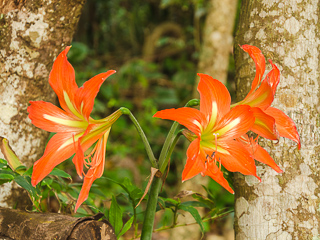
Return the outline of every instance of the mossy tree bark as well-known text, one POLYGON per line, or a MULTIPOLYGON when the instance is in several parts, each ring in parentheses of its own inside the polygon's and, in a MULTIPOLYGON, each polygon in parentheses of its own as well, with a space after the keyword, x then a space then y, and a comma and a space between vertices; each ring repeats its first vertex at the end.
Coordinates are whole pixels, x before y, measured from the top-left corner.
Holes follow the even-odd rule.
POLYGON ((237 32, 235 44, 236 79, 238 100, 243 99, 248 91, 255 74, 254 64, 247 54, 240 49, 238 45, 247 44, 254 45, 260 48, 267 59, 271 59, 281 71, 280 83, 277 90, 273 106, 282 110, 295 121, 301 138, 302 146, 300 152, 293 141, 281 138, 278 144, 267 141, 261 142, 285 173, 278 174, 266 165, 258 165, 257 172, 262 179, 261 184, 254 177, 236 174, 234 182, 236 195, 235 229, 237 240, 276 239, 319 239, 320 230, 319 199, 320 174, 319 155, 319 116, 319 49, 320 39, 319 0, 308 1, 266 0, 259 1, 243 0, 241 10, 239 27, 237 32))
MULTIPOLYGON (((0 135, 8 139, 12 147, 18 156, 28 167, 43 154, 44 148, 48 135, 48 133, 41 130, 32 125, 28 117, 27 109, 30 100, 39 100, 55 102, 56 97, 54 93, 51 89, 48 82, 48 76, 55 58, 66 46, 70 44, 78 22, 83 4, 85 0, 67 1, 69 0, 53 0, 49 1, 43 0, 28 1, 24 0, 1 0, 0 5, 0 113, 0 135)), ((12 184, 5 184, 0 187, 0 206, 8 207, 15 203, 19 195, 19 191, 12 191, 12 184)))

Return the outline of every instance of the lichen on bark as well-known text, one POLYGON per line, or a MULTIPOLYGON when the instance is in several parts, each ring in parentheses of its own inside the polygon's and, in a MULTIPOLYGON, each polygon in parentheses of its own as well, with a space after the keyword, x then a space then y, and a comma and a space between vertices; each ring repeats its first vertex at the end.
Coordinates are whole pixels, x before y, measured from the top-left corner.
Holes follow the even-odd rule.
POLYGON ((267 0, 255 1, 243 0, 241 10, 240 21, 235 43, 236 65, 237 98, 242 99, 249 90, 255 74, 254 64, 247 54, 242 51, 237 45, 247 44, 254 45, 260 48, 267 59, 271 59, 281 71, 280 83, 278 87, 273 105, 283 111, 295 121, 301 138, 302 146, 300 152, 293 141, 281 138, 278 144, 265 140, 261 142, 285 173, 278 174, 265 165, 258 165, 257 170, 258 174, 262 179, 261 183, 252 181, 250 177, 244 177, 236 174, 235 178, 236 198, 236 218, 235 227, 237 239, 319 239, 320 230, 319 199, 320 174, 319 157, 319 77, 319 47, 320 41, 318 12, 320 4, 318 0, 307 1, 295 0, 290 1, 282 0, 267 0))
MULTIPOLYGON (((48 84, 48 76, 54 60, 60 51, 67 45, 71 43, 72 37, 79 19, 84 0, 72 1, 63 0, 61 1, 55 0, 47 1, 43 0, 27 1, 22 1, 4 0, 0 5, 0 31, 1 35, 0 48, 0 135, 8 139, 12 147, 20 159, 29 167, 40 157, 43 152, 48 133, 45 132, 33 126, 28 118, 27 109, 29 101, 40 100, 55 102, 56 97, 48 84)), ((8 197, 6 194, 0 194, 0 199, 4 205, 8 197)), ((3 187, 0 192, 5 193, 3 187)))

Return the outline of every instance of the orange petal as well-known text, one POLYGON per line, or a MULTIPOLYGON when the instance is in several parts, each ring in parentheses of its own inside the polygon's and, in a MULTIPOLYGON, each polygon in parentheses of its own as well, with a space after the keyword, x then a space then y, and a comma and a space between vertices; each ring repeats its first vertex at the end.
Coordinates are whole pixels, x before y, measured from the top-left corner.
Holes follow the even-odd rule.
MULTIPOLYGON (((92 134, 92 133, 95 129, 96 125, 94 124, 90 124, 84 133, 79 139, 76 146, 76 153, 72 160, 76 168, 77 174, 78 174, 80 178, 82 178, 84 159, 84 152, 88 149, 98 140, 100 141, 104 135, 109 134, 111 128, 108 129, 103 132, 92 134)), ((97 150, 97 147, 93 148, 97 150)), ((98 154, 94 154, 95 157, 98 154)), ((99 141, 96 145, 98 146, 99 141)))
POLYGON ((74 103, 74 97, 78 87, 75 81, 75 75, 74 70, 70 63, 68 62, 67 58, 67 54, 71 46, 67 46, 65 50, 60 53, 54 62, 52 69, 49 76, 49 83, 52 88, 58 96, 60 104, 63 109, 69 113, 74 114, 74 113, 68 106, 65 98, 65 94, 68 96, 72 104, 74 103))
POLYGON ((266 150, 261 147, 261 146, 257 144, 255 151, 253 155, 255 160, 259 161, 260 162, 264 163, 268 165, 276 171, 276 172, 281 173, 283 172, 275 162, 266 150))
POLYGON ((232 140, 219 145, 228 152, 228 154, 217 152, 215 155, 217 161, 221 161, 222 165, 229 171, 234 172, 239 172, 245 175, 252 175, 256 177, 260 180, 260 179, 256 174, 256 168, 254 160, 252 156, 248 150, 239 142, 232 140))
POLYGON ((75 100, 75 104, 77 109, 85 118, 87 121, 89 118, 89 116, 93 108, 95 98, 102 84, 108 77, 116 72, 115 70, 110 70, 108 71, 97 75, 84 83, 84 85, 78 89, 76 95, 75 100))
POLYGON ((252 107, 258 107, 262 109, 263 110, 267 109, 270 106, 274 99, 273 91, 267 79, 264 79, 259 87, 256 91, 251 94, 248 94, 244 100, 239 103, 240 104, 246 104, 252 107))
POLYGON ((85 122, 80 120, 73 115, 66 112, 62 110, 56 106, 48 102, 40 101, 30 101, 30 106, 28 107, 29 117, 34 125, 44 130, 51 132, 74 132, 81 131, 86 128, 88 124, 85 122))
POLYGON ((282 171, 279 167, 274 161, 265 149, 262 148, 251 136, 250 140, 249 137, 246 135, 244 135, 240 138, 236 140, 241 143, 251 154, 254 158, 256 160, 260 162, 264 163, 268 165, 272 168, 279 173, 283 172, 282 171))
POLYGON ((202 132, 202 127, 206 121, 206 119, 203 113, 196 109, 184 107, 185 108, 172 109, 168 109, 160 111, 159 111, 152 117, 155 117, 163 119, 173 120, 178 122, 186 127, 198 136, 200 136, 201 130, 202 132))
POLYGON ((73 156, 72 162, 74 163, 76 170, 77 173, 80 178, 82 178, 83 171, 84 159, 84 152, 81 146, 80 141, 76 141, 78 142, 74 144, 79 146, 75 146, 75 153, 76 151, 74 158, 73 156))
POLYGON ((271 62, 273 61, 269 60, 270 64, 271 64, 273 69, 267 74, 266 79, 268 80, 273 92, 273 95, 275 95, 276 89, 279 83, 280 79, 280 72, 276 65, 271 62))
POLYGON ((75 208, 75 213, 80 206, 88 197, 90 189, 93 183, 96 179, 96 177, 94 177, 94 170, 88 169, 90 170, 86 173, 89 175, 90 173, 90 177, 85 177, 84 180, 83 185, 80 192, 79 196, 77 200, 75 208))
POLYGON ((265 59, 260 49, 254 46, 248 45, 242 45, 241 48, 248 53, 255 63, 256 69, 256 74, 254 80, 253 80, 251 89, 249 93, 247 94, 249 95, 253 92, 254 92, 256 88, 257 88, 261 81, 265 71, 265 59))
POLYGON ((255 122, 251 130, 252 131, 265 138, 273 140, 279 139, 278 138, 275 125, 275 119, 269 115, 268 115, 261 110, 260 108, 255 107, 250 109, 252 111, 255 118, 255 122))
MULTIPOLYGON (((226 114, 230 109, 231 98, 229 92, 224 84, 208 75, 204 74, 198 73, 198 76, 200 76, 200 81, 198 86, 198 90, 200 94, 200 111, 206 116, 212 117, 213 124, 226 114)), ((211 119, 206 119, 209 121, 211 119)))
POLYGON ((84 182, 77 201, 75 208, 75 213, 79 207, 88 197, 89 192, 91 187, 93 183, 96 179, 101 177, 103 173, 105 164, 105 156, 107 140, 109 135, 110 130, 104 134, 97 142, 96 151, 92 159, 91 166, 87 173, 85 175, 84 182))
POLYGON ((275 120, 277 130, 280 136, 285 137, 291 139, 297 143, 298 145, 298 149, 302 148, 301 147, 301 144, 299 134, 298 134, 296 126, 293 120, 280 110, 276 108, 270 107, 264 112, 267 114, 273 117, 275 120))
POLYGON ((252 112, 250 111, 250 107, 246 105, 239 105, 241 106, 237 106, 232 109, 218 122, 216 126, 213 130, 214 132, 219 134, 219 139, 234 139, 239 137, 249 131, 252 126, 253 126, 255 119, 252 112))
POLYGON ((228 182, 224 177, 222 171, 221 172, 215 163, 214 165, 214 161, 210 161, 209 163, 208 161, 208 166, 205 172, 204 171, 204 175, 210 176, 212 179, 218 183, 227 190, 231 193, 234 194, 234 192, 232 188, 230 187, 228 182))
POLYGON ((73 138, 78 139, 82 134, 80 133, 74 137, 72 133, 57 133, 51 138, 46 147, 44 155, 38 160, 34 164, 31 182, 33 186, 37 185, 38 183, 52 171, 54 167, 70 157, 75 153, 74 142, 73 138))
POLYGON ((200 142, 198 138, 197 137, 189 146, 187 152, 187 160, 182 175, 182 181, 186 181, 186 180, 190 179, 200 173, 205 171, 205 168, 204 163, 206 159, 203 151, 200 155, 200 142))

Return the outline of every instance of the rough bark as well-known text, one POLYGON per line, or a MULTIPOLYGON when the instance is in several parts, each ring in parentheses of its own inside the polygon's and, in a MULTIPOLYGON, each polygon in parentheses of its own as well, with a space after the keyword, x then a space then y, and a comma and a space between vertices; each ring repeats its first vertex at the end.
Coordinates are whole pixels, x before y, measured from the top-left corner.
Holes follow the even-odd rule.
POLYGON ((233 36, 233 32, 236 14, 238 0, 227 0, 223 1, 215 0, 211 0, 210 3, 211 7, 206 18, 203 34, 203 42, 201 48, 201 52, 198 67, 198 72, 204 73, 209 75, 225 84, 226 84, 228 71, 229 61, 229 57, 232 52, 233 36))
MULTIPOLYGON (((236 11, 238 0, 227 0, 223 1, 217 0, 211 0, 203 31, 203 39, 198 67, 198 72, 207 74, 220 81, 226 84, 229 64, 229 57, 232 51, 233 38, 232 34, 236 15, 236 11)), ((199 239, 201 238, 201 234, 197 225, 189 225, 191 226, 172 229, 170 239, 183 239, 188 240, 199 239)), ((207 186, 208 184, 209 177, 203 177, 199 175, 187 181, 180 186, 181 190, 188 190, 201 193, 201 194, 206 195, 206 193, 201 185, 207 186)), ((178 221, 187 223, 194 222, 194 220, 187 212, 185 216, 179 214, 178 221)), ((199 78, 197 77, 194 90, 194 97, 198 99, 199 95, 197 89, 199 78)), ((202 216, 204 213, 202 209, 197 209, 202 216)))
POLYGON ((277 90, 273 106, 282 110, 295 121, 301 138, 302 146, 300 152, 293 141, 282 138, 278 144, 267 141, 261 142, 285 173, 278 174, 266 165, 258 165, 257 172, 262 179, 260 184, 255 178, 238 174, 235 176, 236 208, 235 214, 236 220, 235 227, 237 240, 248 239, 256 240, 271 239, 319 239, 320 230, 319 201, 320 174, 319 155, 319 56, 320 31, 319 12, 320 0, 303 1, 299 0, 265 0, 259 1, 243 0, 241 10, 239 27, 235 43, 237 83, 238 89, 238 100, 243 98, 249 90, 255 74, 254 64, 247 54, 239 49, 238 44, 247 44, 254 45, 260 48, 267 59, 271 59, 277 65, 281 72, 280 83, 277 90))
POLYGON ((91 217, 76 218, 71 216, 51 213, 52 214, 37 213, 27 212, 19 210, 14 210, 0 207, 0 237, 9 239, 22 240, 28 239, 29 240, 37 240, 41 239, 44 240, 48 239, 63 240, 101 240, 117 240, 113 227, 106 220, 98 221, 103 215, 101 213, 91 217))
MULTIPOLYGON (((27 116, 27 108, 30 100, 41 100, 54 102, 56 98, 48 83, 48 76, 54 60, 60 51, 70 44, 85 0, 70 1, 66 0, 50 0, 52 1, 40 0, 29 1, 23 0, 18 1, 10 0, 0 0, 0 118, 0 135, 8 139, 12 147, 20 159, 29 167, 42 155, 48 134, 32 125, 27 116)), ((9 183, 0 186, 0 206, 12 206, 20 191, 13 194, 16 197, 10 196, 14 193, 9 190, 13 187, 9 183)))

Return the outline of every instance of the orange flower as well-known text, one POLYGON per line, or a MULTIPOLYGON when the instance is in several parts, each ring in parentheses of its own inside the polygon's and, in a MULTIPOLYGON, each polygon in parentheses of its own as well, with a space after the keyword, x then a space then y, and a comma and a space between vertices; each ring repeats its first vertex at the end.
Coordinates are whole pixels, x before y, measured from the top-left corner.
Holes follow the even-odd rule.
POLYGON ((259 48, 248 45, 244 45, 240 47, 248 53, 255 63, 256 69, 256 74, 250 91, 244 100, 232 105, 232 107, 245 104, 252 107, 251 111, 252 111, 255 117, 255 123, 251 129, 253 131, 261 136, 275 141, 280 136, 288 138, 298 143, 298 148, 301 148, 300 138, 293 120, 280 110, 269 106, 273 101, 277 86, 280 80, 280 72, 276 65, 270 60, 269 61, 272 66, 272 70, 267 74, 263 81, 261 81, 265 70, 265 59, 259 48))
POLYGON ((231 97, 226 87, 220 82, 205 74, 198 74, 200 77, 198 88, 200 95, 200 110, 186 107, 177 109, 168 109, 157 112, 154 117, 176 121, 188 128, 195 136, 188 149, 187 154, 187 161, 182 174, 182 180, 184 181, 189 179, 200 173, 209 176, 233 194, 233 191, 228 184, 221 171, 221 164, 228 170, 234 172, 238 171, 246 175, 253 175, 257 177, 256 172, 256 167, 251 153, 239 142, 235 140, 251 129, 254 123, 255 118, 248 105, 237 106, 230 110, 231 97), (219 166, 215 165, 219 162, 219 166))
POLYGON ((113 70, 99 74, 86 82, 79 89, 76 83, 74 69, 68 61, 66 56, 70 48, 68 46, 64 51, 60 53, 53 65, 49 78, 50 85, 57 95, 62 109, 48 102, 40 101, 30 101, 30 106, 28 107, 29 117, 34 125, 44 130, 57 133, 52 137, 48 143, 43 156, 35 162, 32 175, 31 182, 33 186, 37 185, 40 181, 52 171, 54 167, 69 158, 74 154, 73 160, 78 174, 81 178, 84 174, 84 183, 75 207, 75 211, 87 199, 89 191, 94 180, 101 177, 104 169, 105 153, 107 141, 112 124, 123 114, 118 110, 106 118, 99 120, 94 120, 90 116, 94 104, 94 100, 102 84, 106 78, 116 72, 113 70), (91 153, 85 157, 84 152, 91 147, 95 142, 96 144, 91 153), (83 170, 83 164, 89 169, 85 175, 83 170))

